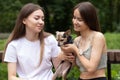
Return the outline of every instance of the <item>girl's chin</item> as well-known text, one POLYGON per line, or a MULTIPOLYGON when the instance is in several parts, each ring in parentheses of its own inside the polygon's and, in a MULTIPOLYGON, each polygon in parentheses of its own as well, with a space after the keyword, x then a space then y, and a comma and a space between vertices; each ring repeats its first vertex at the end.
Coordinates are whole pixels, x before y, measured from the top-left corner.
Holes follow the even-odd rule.
POLYGON ((41 30, 37 30, 34 32, 39 33, 41 32, 41 30))
POLYGON ((74 31, 79 31, 79 29, 75 28, 74 27, 74 31))

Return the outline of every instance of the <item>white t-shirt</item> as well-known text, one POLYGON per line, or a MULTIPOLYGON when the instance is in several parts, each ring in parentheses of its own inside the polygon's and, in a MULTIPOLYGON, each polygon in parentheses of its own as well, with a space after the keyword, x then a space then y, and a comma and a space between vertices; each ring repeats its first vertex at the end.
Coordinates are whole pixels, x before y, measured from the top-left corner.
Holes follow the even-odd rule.
POLYGON ((32 42, 28 40, 24 37, 17 40, 11 41, 8 45, 8 47, 7 47, 4 61, 7 62, 16 62, 17 64, 17 73, 20 78, 24 78, 26 80, 52 80, 52 74, 53 76, 52 67, 53 66, 51 60, 53 57, 57 57, 57 55, 61 52, 60 47, 57 46, 58 44, 54 36, 52 35, 51 35, 46 38, 45 39, 45 45, 43 59, 41 64, 38 68, 38 64, 40 63, 40 42, 39 40, 34 42, 32 42))

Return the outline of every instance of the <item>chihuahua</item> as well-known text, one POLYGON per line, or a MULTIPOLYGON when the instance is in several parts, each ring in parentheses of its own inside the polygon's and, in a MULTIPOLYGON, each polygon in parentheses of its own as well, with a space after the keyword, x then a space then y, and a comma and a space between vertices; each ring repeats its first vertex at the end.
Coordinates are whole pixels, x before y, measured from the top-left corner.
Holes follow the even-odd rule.
POLYGON ((74 43, 73 42, 71 35, 71 31, 69 30, 65 31, 67 32, 60 31, 62 32, 58 31, 56 31, 56 38, 58 42, 58 46, 62 46, 62 45, 74 43))
MULTIPOLYGON (((67 61, 61 61, 61 62, 53 75, 52 80, 54 80, 58 77, 62 77, 62 80, 66 80, 67 76, 67 75, 69 72, 71 68, 72 64, 71 62, 67 61)), ((73 42, 73 40, 71 36, 71 32, 72 31, 68 30, 65 32, 61 31, 60 33, 60 31, 56 31, 56 38, 58 42, 58 46, 60 46, 60 47, 66 44, 72 44, 73 42)))

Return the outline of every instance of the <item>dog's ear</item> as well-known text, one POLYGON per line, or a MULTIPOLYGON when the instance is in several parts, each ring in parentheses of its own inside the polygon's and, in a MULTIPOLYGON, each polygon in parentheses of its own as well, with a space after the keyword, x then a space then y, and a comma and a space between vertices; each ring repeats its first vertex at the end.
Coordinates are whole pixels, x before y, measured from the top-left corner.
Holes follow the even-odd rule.
POLYGON ((60 31, 56 31, 56 36, 59 32, 60 31))
POLYGON ((65 33, 66 35, 70 35, 71 34, 71 30, 69 28, 65 33))
POLYGON ((58 41, 59 36, 58 38, 59 34, 59 31, 56 31, 56 38, 58 41))

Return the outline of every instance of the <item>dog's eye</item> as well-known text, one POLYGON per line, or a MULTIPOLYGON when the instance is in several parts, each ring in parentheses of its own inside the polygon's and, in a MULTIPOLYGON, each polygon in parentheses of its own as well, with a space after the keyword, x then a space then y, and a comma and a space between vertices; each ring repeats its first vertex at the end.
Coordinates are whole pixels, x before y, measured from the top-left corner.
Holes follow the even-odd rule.
POLYGON ((64 39, 60 40, 60 41, 64 41, 62 40, 64 39))
POLYGON ((63 38, 66 38, 66 35, 64 33, 63 38))

